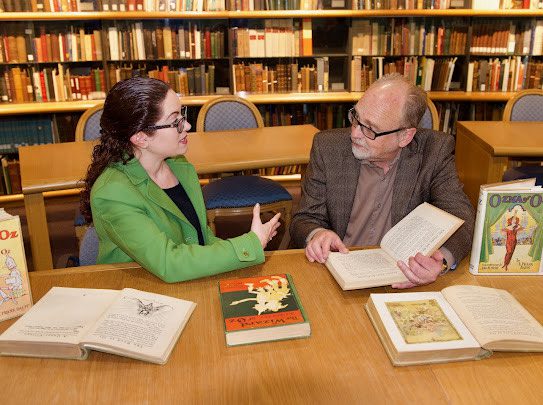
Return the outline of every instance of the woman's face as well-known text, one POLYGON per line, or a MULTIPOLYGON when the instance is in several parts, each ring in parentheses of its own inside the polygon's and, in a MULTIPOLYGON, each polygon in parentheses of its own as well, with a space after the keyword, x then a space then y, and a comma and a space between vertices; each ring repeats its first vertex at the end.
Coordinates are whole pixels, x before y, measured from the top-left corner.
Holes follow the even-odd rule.
POLYGON ((163 158, 171 157, 185 154, 188 148, 188 140, 187 133, 192 127, 181 114, 181 104, 178 96, 170 89, 162 103, 162 114, 158 121, 154 124, 155 126, 168 125, 178 122, 177 127, 164 128, 155 130, 154 135, 149 137, 148 151, 163 158))

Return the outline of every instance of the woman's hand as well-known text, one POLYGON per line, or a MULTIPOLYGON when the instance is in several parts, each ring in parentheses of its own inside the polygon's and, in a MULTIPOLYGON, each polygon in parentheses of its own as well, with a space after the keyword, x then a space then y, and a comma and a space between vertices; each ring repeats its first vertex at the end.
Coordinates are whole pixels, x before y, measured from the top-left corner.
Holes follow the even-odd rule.
POLYGON ((251 230, 257 235, 260 241, 263 249, 267 244, 277 233, 277 229, 280 225, 279 220, 281 214, 277 213, 271 220, 263 224, 260 217, 260 205, 256 204, 253 209, 253 217, 251 226, 251 230))

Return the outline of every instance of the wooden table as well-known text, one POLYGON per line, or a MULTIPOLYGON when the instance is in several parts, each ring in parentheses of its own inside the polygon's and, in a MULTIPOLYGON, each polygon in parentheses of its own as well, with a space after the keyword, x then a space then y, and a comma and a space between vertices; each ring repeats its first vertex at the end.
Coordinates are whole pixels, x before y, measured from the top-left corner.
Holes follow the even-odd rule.
MULTIPOLYGON (((273 127, 245 130, 189 133, 189 148, 186 156, 195 167, 198 173, 202 174, 308 163, 313 137, 318 129, 311 125, 273 127)), ((52 259, 43 192, 73 188, 80 186, 90 162, 94 142, 69 142, 65 143, 20 147, 19 151, 22 186, 24 197, 34 269, 40 270, 53 268, 52 259)))
MULTIPOLYGON (((543 403, 543 354, 517 353, 494 353, 490 358, 478 361, 404 367, 392 366, 363 307, 370 293, 393 291, 385 287, 343 292, 323 265, 307 262, 301 250, 274 251, 263 265, 189 282, 167 284, 133 264, 125 264, 34 272, 30 276, 34 300, 40 299, 52 286, 64 286, 119 289, 130 287, 195 301, 197 306, 166 365, 161 366, 94 351, 86 361, 5 357, 0 359, 0 378, 4 382, 3 395, 11 403, 127 404, 154 403, 230 403, 234 404, 261 403, 404 403, 408 404, 513 403, 543 403), (227 348, 225 343, 217 284, 217 280, 283 272, 291 274, 311 324, 312 335, 308 338, 227 348)), ((508 289, 539 321, 543 321, 543 277, 473 277, 467 271, 467 260, 457 270, 439 278, 433 285, 414 289, 419 291, 438 290, 453 284, 474 284, 508 289)), ((13 321, 0 323, 0 331, 5 330, 13 321)))
POLYGON ((543 158, 543 123, 537 122, 470 121, 457 122, 456 147, 456 163, 459 176, 464 185, 464 189, 473 205, 477 205, 480 185, 491 183, 500 182, 504 172, 510 165, 512 161, 524 158, 543 158))

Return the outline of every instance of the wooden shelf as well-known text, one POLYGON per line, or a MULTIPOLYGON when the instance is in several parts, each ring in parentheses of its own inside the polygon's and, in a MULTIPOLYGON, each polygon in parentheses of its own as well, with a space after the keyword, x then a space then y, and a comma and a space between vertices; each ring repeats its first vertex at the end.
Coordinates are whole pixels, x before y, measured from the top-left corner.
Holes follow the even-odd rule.
POLYGON ((283 18, 343 18, 404 17, 518 17, 543 17, 543 10, 482 10, 460 9, 450 9, 448 10, 284 10, 262 11, 222 11, 196 12, 192 11, 182 12, 148 12, 144 11, 120 12, 0 12, 0 20, 4 21, 49 20, 55 21, 78 20, 131 20, 154 19, 226 19, 283 18))
MULTIPOLYGON (((235 94, 256 104, 309 103, 327 103, 356 102, 363 96, 362 92, 283 93, 263 94, 251 94, 240 92, 235 94)), ((44 102, 0 104, 0 116, 49 113, 76 112, 84 111, 96 105, 103 104, 104 100, 89 100, 85 101, 44 102)), ((435 101, 486 102, 506 102, 516 93, 512 92, 467 92, 463 91, 437 92, 428 92, 429 98, 435 101)), ((221 95, 202 95, 200 96, 187 96, 182 98, 183 104, 190 106, 200 106, 209 100, 221 95)))

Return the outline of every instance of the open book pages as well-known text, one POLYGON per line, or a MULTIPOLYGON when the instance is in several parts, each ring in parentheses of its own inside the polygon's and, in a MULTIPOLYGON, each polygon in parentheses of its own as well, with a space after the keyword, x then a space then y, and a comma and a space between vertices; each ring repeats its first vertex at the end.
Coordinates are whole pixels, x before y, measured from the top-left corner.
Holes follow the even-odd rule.
POLYGON ((371 294, 365 308, 393 364, 402 365, 443 362, 476 359, 489 356, 494 351, 543 351, 543 328, 513 296, 504 290, 468 285, 446 287, 442 292, 431 292, 371 294))
POLYGON ((423 203, 416 208, 387 232, 380 243, 381 249, 370 249, 350 252, 346 254, 331 252, 325 264, 341 287, 345 290, 379 286, 408 281, 396 264, 399 259, 408 264, 408 258, 415 255, 419 252, 427 256, 431 255, 462 225, 464 221, 428 203, 423 203))
POLYGON ((412 293, 371 294, 366 307, 369 316, 384 346, 389 357, 394 365, 404 365, 474 359, 485 354, 476 340, 460 319, 456 313, 439 292, 412 293))
POLYGON ((149 293, 132 289, 110 290, 53 287, 34 307, 16 322, 0 336, 0 353, 4 355, 12 355, 82 359, 87 357, 89 349, 101 351, 161 364, 165 363, 195 306, 192 302, 157 294, 149 293))
POLYGON ((499 274, 504 275, 534 275, 543 274, 543 264, 541 257, 543 250, 543 189, 539 186, 535 186, 535 179, 490 184, 481 186, 478 203, 472 250, 469 269, 472 274, 483 275, 499 274))

